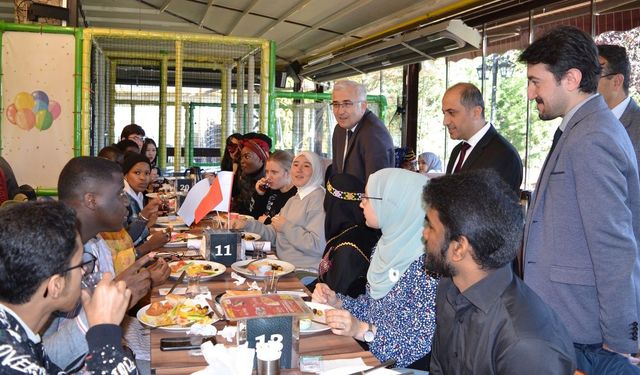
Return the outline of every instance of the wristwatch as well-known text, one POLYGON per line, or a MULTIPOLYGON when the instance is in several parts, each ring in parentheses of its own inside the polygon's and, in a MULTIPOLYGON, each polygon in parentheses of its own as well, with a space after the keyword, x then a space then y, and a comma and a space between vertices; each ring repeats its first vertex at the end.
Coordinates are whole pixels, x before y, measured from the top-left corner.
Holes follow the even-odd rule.
POLYGON ((368 323, 368 327, 363 336, 365 342, 369 343, 373 341, 375 336, 375 333, 373 332, 371 323, 368 323))

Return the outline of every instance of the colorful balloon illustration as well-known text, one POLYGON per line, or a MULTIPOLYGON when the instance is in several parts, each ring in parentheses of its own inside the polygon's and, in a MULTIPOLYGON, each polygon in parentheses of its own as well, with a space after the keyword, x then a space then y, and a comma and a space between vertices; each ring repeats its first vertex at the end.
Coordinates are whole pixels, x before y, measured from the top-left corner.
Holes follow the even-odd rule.
POLYGON ((21 129, 28 131, 35 127, 41 131, 47 130, 52 126, 54 121, 60 116, 62 110, 60 103, 54 100, 50 100, 49 95, 45 92, 41 90, 36 90, 30 94, 26 92, 19 92, 15 97, 13 103, 9 104, 6 110, 6 115, 9 122, 17 126, 21 129))

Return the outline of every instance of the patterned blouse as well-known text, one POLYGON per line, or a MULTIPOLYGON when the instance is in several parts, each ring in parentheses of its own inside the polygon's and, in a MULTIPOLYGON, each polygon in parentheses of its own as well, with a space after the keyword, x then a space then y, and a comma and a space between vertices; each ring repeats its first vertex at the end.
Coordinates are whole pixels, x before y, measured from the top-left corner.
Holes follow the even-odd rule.
POLYGON ((376 300, 371 297, 369 291, 369 285, 367 285, 367 292, 355 299, 338 293, 338 298, 342 300, 342 307, 347 310, 358 319, 364 322, 372 323, 377 329, 373 342, 369 343, 369 348, 376 358, 382 362, 391 359, 396 359, 398 367, 405 367, 420 359, 430 352, 432 339, 435 329, 435 299, 438 280, 427 275, 424 270, 425 255, 415 260, 385 297, 376 300))

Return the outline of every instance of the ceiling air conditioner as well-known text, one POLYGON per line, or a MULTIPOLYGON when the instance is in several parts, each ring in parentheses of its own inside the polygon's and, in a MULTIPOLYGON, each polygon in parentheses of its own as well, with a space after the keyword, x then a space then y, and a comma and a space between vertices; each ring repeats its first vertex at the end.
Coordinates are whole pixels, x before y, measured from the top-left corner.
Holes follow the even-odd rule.
POLYGON ((328 58, 321 57, 304 66, 301 71, 301 75, 318 82, 333 80, 357 74, 363 74, 393 67, 456 54, 472 50, 477 50, 481 43, 481 34, 473 28, 467 26, 460 20, 455 19, 441 23, 416 29, 380 39, 359 47, 339 53, 330 54, 328 58))

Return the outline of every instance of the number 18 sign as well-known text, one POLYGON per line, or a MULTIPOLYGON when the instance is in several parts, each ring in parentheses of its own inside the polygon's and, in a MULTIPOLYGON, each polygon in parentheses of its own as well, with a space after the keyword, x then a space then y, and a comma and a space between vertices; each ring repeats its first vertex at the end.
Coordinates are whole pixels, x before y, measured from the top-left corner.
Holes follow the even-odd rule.
POLYGON ((240 240, 240 233, 227 231, 206 230, 205 233, 206 241, 209 252, 209 260, 213 261, 229 266, 237 261, 237 251, 240 240))

